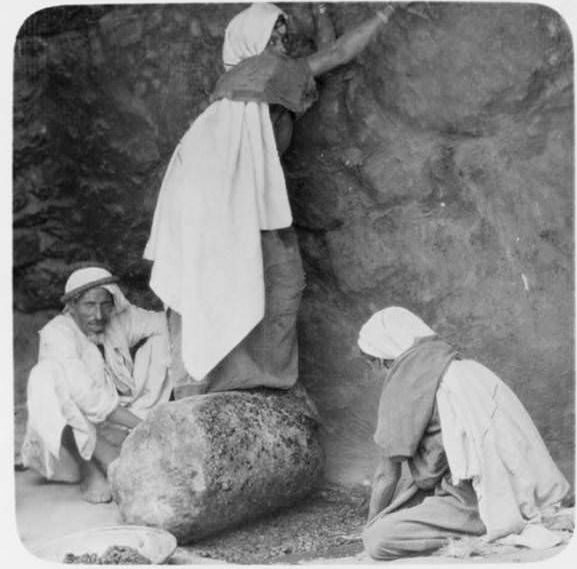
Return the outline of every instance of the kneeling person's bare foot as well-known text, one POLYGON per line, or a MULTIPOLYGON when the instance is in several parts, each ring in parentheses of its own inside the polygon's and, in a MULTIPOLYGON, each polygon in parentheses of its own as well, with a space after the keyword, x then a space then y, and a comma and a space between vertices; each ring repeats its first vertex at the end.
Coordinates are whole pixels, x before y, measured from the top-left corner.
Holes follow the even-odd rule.
POLYGON ((83 466, 83 478, 80 484, 80 489, 84 500, 91 503, 106 503, 112 501, 112 496, 110 486, 105 475, 93 461, 88 461, 83 466))

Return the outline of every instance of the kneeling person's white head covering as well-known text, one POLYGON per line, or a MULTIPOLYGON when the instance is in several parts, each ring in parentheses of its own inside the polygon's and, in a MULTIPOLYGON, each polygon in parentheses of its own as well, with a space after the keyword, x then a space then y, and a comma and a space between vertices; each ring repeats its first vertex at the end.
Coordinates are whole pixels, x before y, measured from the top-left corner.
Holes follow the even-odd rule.
POLYGON ((382 359, 393 360, 412 347, 418 338, 435 335, 434 331, 417 316, 405 308, 394 306, 384 309, 374 314, 362 327, 359 333, 358 344, 361 350, 368 355, 382 359))
POLYGON ((69 277, 65 285, 65 292, 61 299, 64 304, 78 298, 87 291, 94 288, 103 288, 109 292, 113 298, 116 312, 121 312, 130 304, 116 283, 119 279, 112 275, 109 271, 102 267, 96 266, 88 266, 74 271, 69 277))

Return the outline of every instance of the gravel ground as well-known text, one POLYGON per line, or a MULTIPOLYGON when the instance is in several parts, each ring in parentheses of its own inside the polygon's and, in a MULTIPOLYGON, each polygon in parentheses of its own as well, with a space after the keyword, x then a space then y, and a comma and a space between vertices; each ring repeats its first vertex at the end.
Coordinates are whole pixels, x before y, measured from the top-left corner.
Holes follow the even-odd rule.
POLYGON ((359 535, 366 519, 367 500, 361 491, 346 492, 341 489, 331 487, 319 490, 298 505, 257 521, 204 540, 182 549, 196 556, 239 564, 295 563, 300 561, 322 557, 327 558, 344 557, 357 554, 363 550, 359 535))
MULTIPOLYGON (((295 507, 186 547, 179 548, 185 555, 180 559, 177 555, 171 564, 187 564, 186 553, 197 560, 216 561, 240 564, 284 564, 311 563, 317 560, 326 564, 332 559, 345 561, 349 564, 364 563, 375 563, 365 556, 360 536, 366 517, 368 494, 358 491, 347 491, 341 488, 330 487, 320 490, 295 507)), ((559 532, 563 543, 551 550, 535 550, 504 544, 486 544, 482 538, 466 537, 449 541, 446 546, 425 557, 415 558, 421 561, 428 559, 433 563, 466 561, 507 562, 535 561, 546 558, 560 552, 571 540, 574 527, 574 508, 566 508, 548 520, 544 525, 559 532)))

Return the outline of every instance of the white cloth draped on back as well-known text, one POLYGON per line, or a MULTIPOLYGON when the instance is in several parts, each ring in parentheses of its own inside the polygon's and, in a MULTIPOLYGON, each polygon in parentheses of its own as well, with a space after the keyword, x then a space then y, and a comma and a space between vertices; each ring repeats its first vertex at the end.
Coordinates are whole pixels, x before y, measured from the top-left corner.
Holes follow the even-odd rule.
POLYGON ((478 498, 480 515, 487 529, 487 538, 491 540, 523 532, 529 524, 539 524, 545 514, 558 505, 569 489, 569 485, 553 461, 536 427, 518 398, 502 380, 482 364, 471 360, 452 361, 436 394, 443 436, 443 442, 454 484, 470 478, 478 498))
MULTIPOLYGON (((199 381, 245 337, 264 315, 264 283, 260 231, 289 227, 293 221, 267 103, 234 101, 223 99, 213 103, 195 120, 174 151, 163 180, 144 257, 153 261, 150 286, 163 302, 182 316, 182 357, 186 369, 193 378, 199 381)), ((278 16, 283 12, 276 8, 253 5, 232 20, 227 30, 226 41, 237 42, 236 50, 225 49, 225 53, 234 54, 235 62, 262 52, 278 16), (253 42, 245 35, 254 32, 253 42)))

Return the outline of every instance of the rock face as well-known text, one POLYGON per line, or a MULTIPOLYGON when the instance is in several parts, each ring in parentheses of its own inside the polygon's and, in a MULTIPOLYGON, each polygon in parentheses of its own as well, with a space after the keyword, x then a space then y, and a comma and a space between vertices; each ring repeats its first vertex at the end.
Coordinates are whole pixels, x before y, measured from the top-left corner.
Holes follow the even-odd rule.
POLYGON ((123 445, 120 457, 109 472, 114 498, 125 522, 160 527, 173 533, 181 544, 191 542, 226 528, 294 503, 308 494, 320 480, 322 474, 323 454, 316 432, 317 424, 307 413, 305 405, 291 395, 249 392, 223 392, 184 399, 164 404, 153 411, 129 436, 123 445))
MULTIPOLYGON (((412 3, 425 17, 401 10, 356 61, 319 79, 320 101, 298 121, 292 146, 285 158, 285 172, 307 275, 307 286, 300 316, 301 376, 324 420, 323 440, 328 460, 327 475, 334 481, 356 484, 371 476, 376 454, 372 436, 381 381, 366 370, 354 348, 359 327, 373 311, 395 303, 413 310, 466 356, 476 358, 500 375, 520 395, 564 473, 572 480, 574 468, 574 308, 573 179, 574 163, 573 54, 570 33, 561 16, 545 6, 527 3, 412 3)), ((31 17, 22 28, 15 48, 14 131, 14 280, 16 309, 27 312, 57 307, 69 263, 91 255, 106 260, 123 279, 130 296, 149 306, 160 306, 147 287, 148 267, 141 258, 162 174, 173 149, 191 121, 206 107, 209 94, 221 70, 220 56, 225 25, 243 5, 194 3, 50 8, 31 17)), ((375 6, 358 2, 328 5, 339 35, 369 15, 375 6)), ((296 50, 302 54, 313 47, 310 5, 291 3, 286 5, 303 37, 296 50)))

